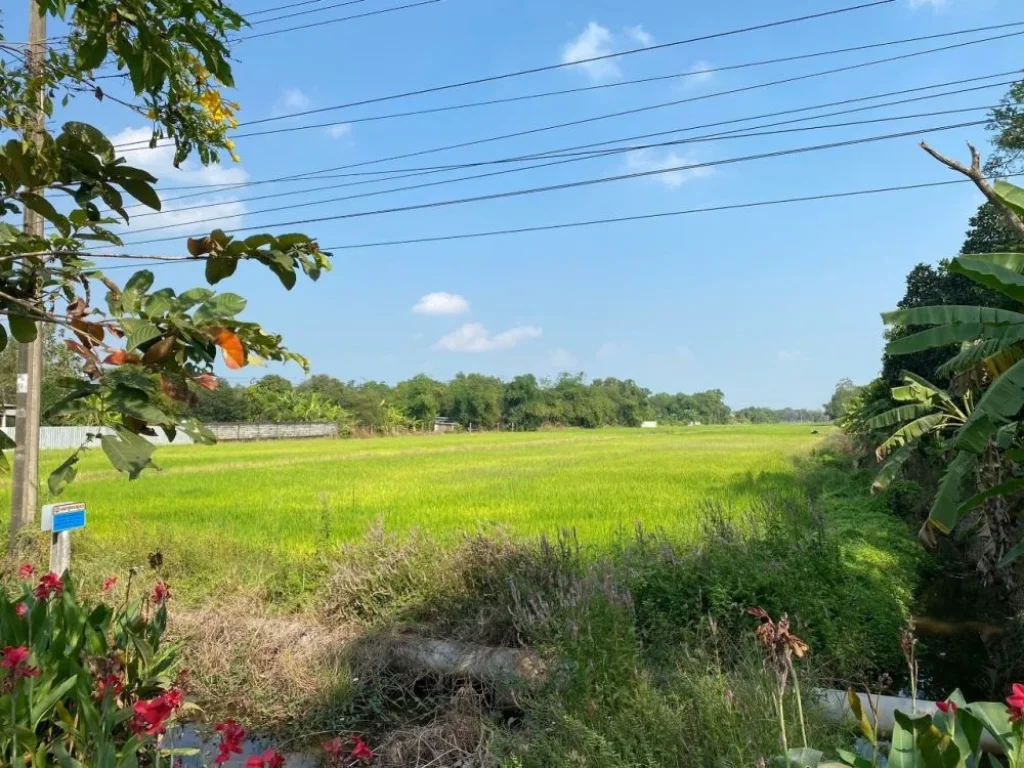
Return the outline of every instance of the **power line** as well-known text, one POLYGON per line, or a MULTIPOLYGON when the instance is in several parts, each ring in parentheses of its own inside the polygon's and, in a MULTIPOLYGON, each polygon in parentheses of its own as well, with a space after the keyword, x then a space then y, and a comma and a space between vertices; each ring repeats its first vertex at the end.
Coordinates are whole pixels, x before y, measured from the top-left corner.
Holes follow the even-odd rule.
MULTIPOLYGON (((441 2, 441 0, 421 0, 417 2, 341 17, 280 29, 254 34, 239 36, 228 40, 229 43, 237 43, 279 34, 303 30, 314 27, 321 27, 337 23, 396 12, 441 2)), ((895 0, 880 0, 884 2, 891 2, 895 0)))
POLYGON ((322 2, 325 0, 300 0, 300 2, 296 2, 249 12, 243 15, 250 17, 260 15, 266 13, 298 7, 322 2))
MULTIPOLYGON (((233 229, 232 233, 258 229, 311 224, 430 209, 573 189, 607 183, 752 161, 834 149, 917 135, 987 124, 986 120, 946 125, 830 143, 800 147, 700 163, 670 167, 524 189, 382 209, 356 212, 282 222, 249 225, 233 229)), ((138 245, 177 240, 179 236, 173 236, 126 242, 123 245, 138 245)), ((201 232, 192 237, 202 237, 201 232)))
MULTIPOLYGON (((716 127, 761 119, 838 106, 939 88, 1017 75, 1016 69, 1009 71, 857 97, 756 115, 638 135, 519 156, 517 159, 526 160, 547 156, 553 152, 599 146, 626 141, 645 139, 682 131, 716 127)), ((331 174, 331 172, 345 169, 351 166, 340 166, 309 171, 302 174, 243 182, 178 186, 166 188, 171 191, 198 189, 202 192, 163 198, 164 203, 271 183, 316 181, 322 179, 366 176, 399 173, 409 170, 439 172, 474 167, 479 163, 464 163, 408 169, 392 169, 331 174)), ((1006 81, 973 88, 968 88, 863 107, 864 110, 925 100, 1010 84, 1015 81, 1006 81)), ((818 116, 823 117, 863 110, 849 110, 818 116)), ((393 180, 404 177, 375 179, 368 183, 393 180)), ((142 207, 141 203, 125 207, 129 209, 142 207)), ((301 194, 302 189, 292 193, 301 194)))
MULTIPOLYGON (((451 105, 298 126, 293 126, 232 134, 234 140, 282 133, 323 128, 344 124, 356 124, 431 114, 524 101, 555 96, 569 95, 603 89, 614 88, 689 77, 701 74, 731 71, 822 57, 973 33, 980 31, 1024 26, 1024 21, 1012 23, 849 47, 710 68, 699 72, 689 71, 588 86, 558 90, 451 105)), ((1024 32, 1016 32, 905 54, 905 59, 1018 36, 1024 32)), ((117 150, 132 151, 149 148, 149 140, 137 140, 116 145, 117 150)), ((341 108, 346 105, 292 113, 283 117, 298 117, 314 112, 341 108)), ((856 66, 871 66, 877 63, 886 63, 902 59, 898 56, 864 63, 856 66)), ((263 121, 242 122, 241 126, 252 125, 263 121)), ((166 142, 163 146, 173 146, 173 142, 166 142)))
MULTIPOLYGON (((944 181, 892 186, 804 196, 712 206, 656 213, 604 218, 561 223, 446 235, 330 246, 321 249, 327 252, 443 242, 559 230, 675 217, 696 214, 748 209, 762 207, 856 197, 896 192, 911 191, 971 183, 967 178, 944 181)), ((165 266, 171 264, 205 262, 203 257, 168 257, 152 266, 165 266)), ((119 269, 139 269, 139 264, 125 263, 102 267, 104 271, 119 269)), ((132 256, 111 254, 96 254, 95 257, 116 258, 137 258, 132 256)), ((1023 173, 1014 173, 999 178, 1020 177, 1023 173)))
POLYGON ((448 84, 372 98, 333 107, 309 110, 291 115, 275 116, 249 122, 248 125, 269 122, 296 116, 316 113, 346 107, 359 106, 449 90, 544 72, 553 71, 594 62, 665 49, 682 45, 741 34, 837 15, 892 3, 895 0, 873 0, 872 2, 796 17, 659 44, 648 47, 643 47, 567 62, 530 68, 448 84))
MULTIPOLYGON (((252 22, 251 26, 273 22, 308 14, 317 13, 336 8, 359 4, 368 0, 345 0, 344 2, 340 2, 325 6, 291 13, 266 19, 262 19, 252 22)), ((276 9, 264 9, 263 13, 275 10, 283 10, 293 6, 289 5, 276 9)), ((306 3, 301 3, 298 5, 303 5, 306 3)))
MULTIPOLYGON (((606 149, 547 155, 546 157, 565 158, 538 164, 387 189, 251 211, 245 211, 247 216, 286 210, 303 208, 445 185, 540 169, 570 163, 603 158, 613 155, 686 144, 732 139, 743 139, 888 122, 971 112, 988 111, 996 105, 986 105, 979 107, 963 108, 829 124, 749 133, 745 129, 663 142, 606 149)), ((238 214, 219 217, 211 213, 202 219, 186 222, 178 222, 129 231, 129 235, 201 224, 234 217, 238 214)), ((173 210, 176 214, 186 210, 208 209, 250 200, 231 200, 226 202, 173 210)), ((509 160, 496 160, 486 164, 498 164, 509 160)), ((751 130, 765 126, 754 126, 751 130)), ((289 194, 280 193, 272 197, 289 194)), ((158 211, 149 215, 159 215, 158 211)))

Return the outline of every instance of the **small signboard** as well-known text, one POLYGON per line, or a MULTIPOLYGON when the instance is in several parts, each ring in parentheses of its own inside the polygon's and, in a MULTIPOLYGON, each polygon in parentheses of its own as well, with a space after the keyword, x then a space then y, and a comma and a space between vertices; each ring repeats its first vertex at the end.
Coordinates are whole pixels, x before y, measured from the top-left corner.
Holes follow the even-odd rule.
POLYGON ((67 502, 57 504, 45 505, 42 510, 41 522, 43 531, 50 531, 54 533, 59 533, 84 528, 86 524, 86 506, 84 502, 67 502))

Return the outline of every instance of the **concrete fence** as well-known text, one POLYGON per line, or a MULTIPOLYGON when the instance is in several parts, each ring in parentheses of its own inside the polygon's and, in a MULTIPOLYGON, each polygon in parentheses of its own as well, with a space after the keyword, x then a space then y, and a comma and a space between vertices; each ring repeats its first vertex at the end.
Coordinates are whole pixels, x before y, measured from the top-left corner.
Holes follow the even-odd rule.
MULTIPOLYGON (((242 423, 208 424, 207 426, 221 442, 337 437, 339 427, 334 423, 259 424, 242 423)), ((113 429, 103 427, 73 426, 61 427, 45 426, 40 428, 40 450, 74 450, 86 442, 90 434, 113 434, 113 429)), ((145 438, 157 445, 170 445, 162 430, 157 429, 157 435, 145 438)), ((190 437, 179 430, 172 445, 188 445, 194 443, 190 437)), ((0 428, 14 440, 15 428, 0 428)), ((99 440, 92 440, 87 447, 99 448, 99 440)))

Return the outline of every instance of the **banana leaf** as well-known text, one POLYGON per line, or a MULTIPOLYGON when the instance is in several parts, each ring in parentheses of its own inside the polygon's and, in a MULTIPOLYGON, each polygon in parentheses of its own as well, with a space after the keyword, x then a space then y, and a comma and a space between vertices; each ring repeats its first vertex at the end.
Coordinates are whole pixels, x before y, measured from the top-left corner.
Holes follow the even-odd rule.
POLYGON ((960 255, 949 264, 948 271, 953 274, 960 274, 983 286, 1007 296, 1019 302, 1024 302, 1024 275, 993 260, 960 255))
POLYGON ((956 323, 936 326, 892 341, 886 347, 886 352, 893 356, 910 354, 930 349, 949 346, 955 344, 975 340, 982 336, 986 326, 979 323, 956 323))
POLYGON ((1015 478, 1015 479, 999 484, 988 489, 973 496, 961 504, 958 510, 958 516, 963 517, 971 511, 991 499, 1017 492, 1024 489, 1024 478, 1015 478))
POLYGON ((893 433, 889 438, 876 448, 876 457, 882 461, 893 449, 912 443, 928 435, 948 422, 949 418, 945 413, 931 413, 915 420, 893 433))
POLYGON ((892 454, 889 459, 882 467, 874 479, 872 486, 872 493, 882 491, 888 488, 891 483, 899 474, 902 468, 914 454, 913 446, 909 445, 904 445, 892 454))
POLYGON ((912 404, 895 408, 878 415, 868 420, 866 426, 871 429, 883 429, 930 414, 934 413, 934 407, 927 404, 912 404))
POLYGON ((1024 215, 1024 189, 1000 179, 994 183, 994 191, 999 198, 1018 215, 1024 215))
POLYGON ((1015 311, 981 306, 959 305, 940 305, 936 306, 913 308, 882 313, 883 322, 887 325, 925 325, 930 326, 965 323, 976 323, 998 325, 1024 323, 1024 314, 1015 311))
POLYGON ((963 482, 975 465, 977 458, 975 454, 961 450, 948 465, 941 480, 929 514, 929 523, 943 534, 949 534, 958 521, 961 492, 963 482))
POLYGON ((1024 359, 1017 362, 990 385, 978 402, 964 427, 958 435, 955 443, 957 447, 980 453, 984 446, 978 442, 983 434, 990 436, 995 430, 997 426, 1013 420, 1024 406, 1024 359), (982 420, 989 421, 987 427, 980 427, 982 420))

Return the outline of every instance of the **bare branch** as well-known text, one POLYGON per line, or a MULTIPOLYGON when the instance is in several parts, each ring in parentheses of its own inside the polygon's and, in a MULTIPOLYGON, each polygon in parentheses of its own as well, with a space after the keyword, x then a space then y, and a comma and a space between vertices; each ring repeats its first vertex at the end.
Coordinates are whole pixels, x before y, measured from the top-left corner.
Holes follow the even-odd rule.
POLYGON ((922 149, 945 166, 964 175, 973 182, 983 194, 1002 214, 1011 227, 1020 236, 1024 240, 1024 222, 1008 207, 1002 201, 989 183, 982 168, 980 153, 974 145, 968 142, 972 160, 970 168, 930 147, 927 143, 922 141, 920 145, 922 149))

